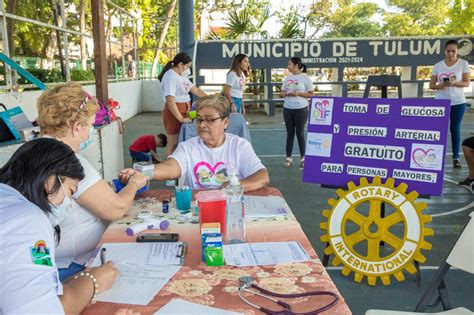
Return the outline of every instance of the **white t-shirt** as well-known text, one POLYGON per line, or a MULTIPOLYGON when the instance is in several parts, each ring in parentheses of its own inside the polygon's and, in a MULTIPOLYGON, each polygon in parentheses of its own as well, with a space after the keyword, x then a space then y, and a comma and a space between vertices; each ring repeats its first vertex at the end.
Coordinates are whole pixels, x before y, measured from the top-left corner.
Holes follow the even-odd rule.
POLYGON ((230 93, 231 97, 239 98, 243 98, 243 93, 245 85, 245 77, 243 73, 242 74, 239 78, 235 71, 230 71, 227 75, 225 84, 231 87, 230 93))
MULTIPOLYGON (((291 74, 287 76, 283 82, 282 86, 282 90, 288 92, 304 92, 313 91, 313 85, 311 80, 305 72, 300 74, 296 75, 291 74)), ((284 102, 284 107, 290 109, 298 109, 303 108, 308 106, 308 99, 304 97, 296 96, 286 96, 284 102)))
POLYGON ((171 96, 175 97, 175 102, 181 103, 190 101, 190 97, 189 93, 192 87, 193 87, 193 83, 189 79, 178 74, 173 69, 169 69, 164 75, 161 82, 162 89, 163 101, 166 102, 166 96, 171 96))
POLYGON ((67 268, 73 262, 83 265, 90 257, 100 240, 107 226, 102 220, 98 218, 81 205, 75 200, 85 191, 102 179, 99 174, 85 158, 77 154, 76 155, 84 169, 85 176, 83 180, 79 182, 78 189, 74 194, 72 200, 72 204, 65 214, 55 220, 59 224, 61 231, 61 236, 59 245, 56 249, 56 261, 59 268, 67 268))
POLYGON ((63 288, 60 281, 55 260, 55 242, 54 231, 45 213, 13 188, 4 184, 0 184, 0 244, 1 248, 0 267, 0 314, 65 314, 58 296, 63 294, 63 288))
MULTIPOLYGON (((470 73, 469 65, 468 62, 462 59, 458 59, 458 60, 453 66, 449 67, 446 64, 444 60, 436 63, 433 69, 432 75, 436 75, 438 82, 443 82, 443 78, 449 78, 450 81, 462 81, 462 73, 470 73)), ((448 99, 451 101, 451 105, 457 105, 466 103, 466 99, 464 93, 464 89, 460 87, 447 87, 442 90, 437 90, 435 98, 438 99, 448 99)))
POLYGON ((253 174, 261 169, 265 168, 248 141, 233 134, 226 133, 226 138, 224 144, 216 148, 210 148, 205 145, 203 140, 198 136, 180 143, 177 148, 170 157, 175 159, 181 167, 181 175, 185 177, 185 184, 195 189, 216 189, 226 182, 234 169, 238 178, 243 179, 253 174))

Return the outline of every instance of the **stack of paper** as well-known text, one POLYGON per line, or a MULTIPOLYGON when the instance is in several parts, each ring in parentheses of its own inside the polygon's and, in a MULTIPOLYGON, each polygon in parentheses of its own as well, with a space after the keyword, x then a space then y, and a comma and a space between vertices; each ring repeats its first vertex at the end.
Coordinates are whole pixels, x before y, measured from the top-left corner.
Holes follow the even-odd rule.
POLYGON ((245 217, 251 218, 260 217, 270 217, 286 215, 289 213, 289 208, 285 201, 282 197, 274 196, 250 196, 246 195, 244 198, 245 208, 245 217))
POLYGON ((283 263, 300 262, 311 261, 310 257, 298 241, 294 241, 292 242, 277 242, 255 243, 247 243, 227 245, 224 246, 224 257, 227 265, 238 266, 243 267, 252 266, 273 265, 283 263))
POLYGON ((191 315, 238 315, 243 313, 238 313, 221 309, 216 308, 202 305, 193 303, 180 299, 174 299, 161 308, 161 309, 154 313, 154 315, 184 315, 182 314, 191 315))
MULTIPOLYGON (((97 295, 95 301, 142 305, 147 305, 153 298, 168 282, 180 269, 180 259, 179 255, 182 243, 108 243, 103 245, 102 248, 106 248, 107 259, 114 262, 120 273, 118 278, 112 287, 108 290, 97 295)), ((101 261, 98 254, 90 266, 99 266, 101 261)))

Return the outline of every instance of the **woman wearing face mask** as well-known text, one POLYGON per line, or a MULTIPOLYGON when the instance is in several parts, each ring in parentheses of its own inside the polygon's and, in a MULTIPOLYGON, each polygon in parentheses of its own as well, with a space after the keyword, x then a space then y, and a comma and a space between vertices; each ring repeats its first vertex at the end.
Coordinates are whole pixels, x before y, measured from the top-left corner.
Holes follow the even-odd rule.
POLYGON ((230 69, 227 74, 226 83, 224 89, 224 95, 228 100, 231 106, 231 111, 241 113, 245 115, 246 113, 243 101, 243 93, 245 86, 245 77, 248 76, 248 73, 250 65, 248 56, 244 54, 239 54, 235 56, 230 69))
POLYGON ((78 314, 87 306, 95 295, 110 288, 119 274, 111 261, 98 268, 92 268, 85 273, 72 278, 62 285, 58 278, 58 274, 55 258, 55 243, 60 242, 62 235, 59 229, 54 230, 47 216, 62 212, 73 194, 77 191, 79 181, 84 178, 83 167, 70 147, 54 139, 42 138, 27 142, 18 149, 0 171, 0 215, 1 219, 0 238, 2 242, 2 253, 0 275, 2 282, 0 289, 0 309, 3 314, 78 314))
MULTIPOLYGON (((61 241, 56 251, 56 257, 61 281, 85 268, 84 264, 91 255, 99 242, 106 227, 105 221, 110 221, 118 219, 126 215, 135 197, 136 192, 146 184, 146 177, 137 172, 128 182, 124 189, 117 193, 104 181, 88 161, 78 154, 77 156, 84 169, 85 177, 80 182, 73 196, 70 207, 58 215, 50 216, 51 221, 54 226, 58 225, 62 233, 61 241)), ((67 83, 46 91, 37 100, 38 117, 37 121, 43 136, 55 138, 70 146, 73 151, 77 153, 91 142, 94 130, 92 125, 95 119, 95 115, 99 107, 95 99, 89 99, 80 85, 73 83, 67 83)))
POLYGON ((188 78, 192 62, 191 58, 185 53, 181 52, 176 55, 173 59, 167 63, 158 77, 162 84, 162 93, 165 104, 162 116, 164 125, 167 135, 168 142, 166 148, 166 156, 170 155, 176 147, 179 134, 182 123, 190 122, 188 115, 190 108, 190 92, 200 98, 207 95, 192 83, 188 78))

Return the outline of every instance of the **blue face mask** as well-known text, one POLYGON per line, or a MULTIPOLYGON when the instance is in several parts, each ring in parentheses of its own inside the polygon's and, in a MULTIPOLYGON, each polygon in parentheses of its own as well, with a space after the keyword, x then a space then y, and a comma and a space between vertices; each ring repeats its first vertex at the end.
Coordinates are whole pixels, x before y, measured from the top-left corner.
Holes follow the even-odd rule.
POLYGON ((85 149, 92 143, 93 137, 95 133, 95 131, 94 127, 91 127, 90 131, 89 129, 89 133, 88 137, 85 141, 81 141, 80 137, 76 133, 76 137, 79 139, 80 143, 80 147, 79 150, 81 151, 85 149))

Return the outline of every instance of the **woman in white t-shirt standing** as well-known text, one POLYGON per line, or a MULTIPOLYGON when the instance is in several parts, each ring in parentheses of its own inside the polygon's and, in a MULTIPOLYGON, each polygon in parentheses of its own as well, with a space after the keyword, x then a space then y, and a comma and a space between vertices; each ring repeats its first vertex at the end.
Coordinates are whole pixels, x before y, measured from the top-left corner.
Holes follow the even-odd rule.
POLYGON ((436 99, 449 99, 451 103, 450 124, 453 158, 453 166, 461 169, 462 165, 459 159, 459 155, 461 139, 460 133, 461 123, 467 104, 463 89, 469 86, 470 82, 470 71, 468 62, 458 58, 458 44, 456 40, 448 40, 445 45, 445 59, 434 65, 430 83, 430 88, 436 90, 436 99))
POLYGON ((167 136, 168 142, 166 148, 166 156, 170 155, 176 147, 180 130, 182 123, 192 122, 188 117, 190 107, 190 92, 199 97, 207 96, 204 92, 195 86, 188 78, 193 60, 185 52, 180 52, 172 60, 167 63, 158 77, 162 84, 162 93, 165 104, 163 112, 163 121, 167 136))
POLYGON ((244 54, 237 54, 234 58, 226 79, 226 83, 224 89, 224 95, 228 100, 231 106, 231 111, 241 113, 245 115, 246 113, 243 101, 243 94, 245 86, 245 78, 248 74, 250 64, 248 56, 244 54))
POLYGON ((313 95, 313 85, 311 80, 306 73, 306 67, 302 62, 301 58, 297 57, 290 58, 287 69, 291 73, 285 79, 282 85, 280 96, 285 98, 284 103, 284 110, 283 115, 287 131, 286 150, 286 158, 284 164, 288 168, 292 163, 292 154, 295 132, 296 134, 300 151, 300 168, 304 168, 305 149, 306 141, 305 143, 304 128, 308 118, 308 98, 313 95))

